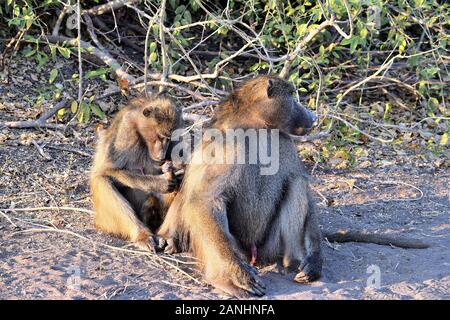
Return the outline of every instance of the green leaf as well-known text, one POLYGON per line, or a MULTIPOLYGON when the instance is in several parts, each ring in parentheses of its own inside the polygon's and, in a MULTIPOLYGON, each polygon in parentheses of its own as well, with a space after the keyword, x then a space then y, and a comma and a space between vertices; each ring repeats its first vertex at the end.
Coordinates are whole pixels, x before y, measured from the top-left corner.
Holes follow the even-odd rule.
POLYGON ((437 108, 439 105, 439 101, 438 99, 434 97, 430 97, 428 101, 428 104, 430 108, 437 108))
POLYGON ((178 15, 182 13, 186 8, 184 5, 180 5, 180 7, 179 5, 175 11, 175 14, 178 15))
POLYGON ((341 45, 347 45, 351 43, 351 39, 353 38, 345 38, 341 41, 341 45))
POLYGON ((441 137, 440 142, 439 144, 443 146, 447 145, 448 141, 448 134, 446 131, 441 137))
POLYGON ((384 120, 388 120, 389 116, 389 114, 391 110, 392 107, 390 103, 389 102, 385 104, 385 111, 383 117, 384 120))
POLYGON ((85 79, 93 78, 95 77, 104 75, 109 72, 109 68, 104 68, 102 67, 95 70, 88 71, 85 75, 85 79))
POLYGON ((57 46, 58 50, 62 56, 66 58, 70 58, 71 50, 67 48, 57 46))
POLYGON ((157 43, 155 42, 151 42, 149 46, 150 52, 152 53, 156 51, 157 47, 157 43))
POLYGON ((64 116, 65 112, 65 108, 61 108, 63 109, 58 110, 57 114, 57 118, 60 119, 64 116))
POLYGON ((362 28, 364 29, 360 30, 360 35, 362 38, 366 38, 368 34, 368 30, 366 28, 362 28))
POLYGON ((41 51, 39 51, 35 57, 36 61, 38 62, 37 69, 39 72, 43 66, 48 62, 48 55, 41 51))
POLYGON ((56 78, 58 74, 58 70, 55 68, 51 70, 49 79, 49 83, 52 84, 56 78))
POLYGON ((297 36, 302 36, 306 32, 308 25, 309 24, 301 24, 297 26, 297 28, 296 32, 297 36))
POLYGON ((177 2, 179 1, 175 0, 170 0, 169 3, 172 9, 176 9, 177 5, 177 2))
POLYGON ((321 57, 324 57, 325 55, 325 49, 323 45, 321 45, 319 49, 319 53, 321 57))
POLYGON ((77 101, 73 100, 75 101, 72 101, 71 105, 71 109, 70 107, 72 113, 75 114, 78 108, 78 104, 77 101))
POLYGON ((90 118, 91 109, 89 105, 87 103, 83 102, 80 105, 80 110, 77 116, 77 120, 79 121, 79 123, 85 122, 83 123, 88 123, 90 118))
POLYGON ((98 105, 92 104, 91 105, 91 109, 93 113, 101 119, 104 119, 105 118, 105 114, 98 105))
POLYGON ((156 52, 152 52, 150 55, 150 61, 151 63, 156 61, 158 57, 157 53, 156 52))
POLYGON ((31 49, 29 46, 25 51, 24 49, 23 56, 25 57, 29 57, 33 56, 36 52, 36 50, 35 49, 31 49))
POLYGON ((186 19, 187 23, 187 24, 191 24, 192 22, 192 18, 190 12, 186 10, 184 13, 184 18, 186 19))

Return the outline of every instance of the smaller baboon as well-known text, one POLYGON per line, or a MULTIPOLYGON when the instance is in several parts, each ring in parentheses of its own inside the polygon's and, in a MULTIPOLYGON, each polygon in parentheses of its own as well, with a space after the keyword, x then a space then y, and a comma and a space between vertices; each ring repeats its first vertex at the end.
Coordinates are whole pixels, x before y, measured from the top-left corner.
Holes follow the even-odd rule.
POLYGON ((90 177, 91 194, 95 213, 94 222, 97 229, 132 241, 141 249, 153 251, 157 245, 163 245, 160 240, 153 235, 162 222, 165 214, 176 193, 180 178, 174 173, 175 169, 172 162, 168 159, 171 133, 182 126, 181 117, 181 111, 172 100, 161 95, 155 94, 147 98, 135 98, 117 114, 108 129, 99 131, 98 142, 90 177))

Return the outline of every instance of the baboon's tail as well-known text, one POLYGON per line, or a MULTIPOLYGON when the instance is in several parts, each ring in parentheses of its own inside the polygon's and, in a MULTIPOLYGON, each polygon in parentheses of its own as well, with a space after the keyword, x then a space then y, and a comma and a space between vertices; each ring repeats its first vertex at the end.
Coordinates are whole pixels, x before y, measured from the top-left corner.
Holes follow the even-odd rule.
POLYGON ((401 248, 405 248, 424 249, 430 247, 430 245, 421 241, 416 239, 406 238, 398 236, 388 235, 384 235, 372 233, 358 231, 346 230, 339 230, 336 232, 323 231, 323 237, 328 239, 328 241, 333 242, 355 242, 372 243, 380 245, 390 245, 401 248))

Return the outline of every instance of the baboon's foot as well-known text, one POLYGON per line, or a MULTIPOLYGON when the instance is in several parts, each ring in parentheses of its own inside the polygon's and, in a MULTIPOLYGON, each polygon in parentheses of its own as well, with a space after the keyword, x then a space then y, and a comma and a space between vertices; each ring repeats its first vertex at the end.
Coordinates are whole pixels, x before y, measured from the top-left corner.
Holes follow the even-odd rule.
POLYGON ((305 284, 306 283, 312 282, 320 278, 322 269, 322 261, 319 254, 309 256, 304 260, 300 266, 300 272, 294 277, 294 281, 296 282, 305 284))
MULTIPOLYGON (((238 267, 230 271, 229 276, 231 281, 234 286, 252 295, 259 296, 265 295, 265 285, 259 277, 255 268, 245 263, 241 263, 238 267)), ((234 294, 239 297, 243 296, 240 294, 234 294)))

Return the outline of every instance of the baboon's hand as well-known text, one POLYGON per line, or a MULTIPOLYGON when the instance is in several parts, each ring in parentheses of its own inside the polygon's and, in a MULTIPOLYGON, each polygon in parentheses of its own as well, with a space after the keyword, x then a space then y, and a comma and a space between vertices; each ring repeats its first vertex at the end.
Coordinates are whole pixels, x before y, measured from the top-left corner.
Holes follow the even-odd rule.
POLYGON ((174 178, 176 181, 178 187, 181 183, 183 179, 185 170, 184 171, 184 167, 180 166, 177 167, 172 161, 166 161, 161 167, 162 172, 165 173, 171 173, 175 176, 174 178))
POLYGON ((240 262, 237 267, 237 272, 231 274, 231 280, 235 286, 253 295, 260 296, 265 295, 265 290, 266 288, 264 284, 257 274, 257 270, 245 262, 240 262))
POLYGON ((175 175, 171 172, 168 172, 161 175, 162 181, 161 192, 164 193, 170 193, 174 191, 177 187, 178 185, 178 181, 175 175))
POLYGON ((154 240, 151 236, 148 240, 142 240, 135 243, 136 246, 141 250, 153 253, 157 252, 156 251, 156 245, 154 240))
POLYGON ((172 161, 166 161, 161 167, 162 172, 165 173, 170 173, 174 172, 174 168, 173 163, 172 161))
POLYGON ((163 251, 166 245, 166 241, 162 237, 155 235, 151 235, 148 240, 142 240, 135 243, 136 245, 139 249, 153 253, 163 251))

